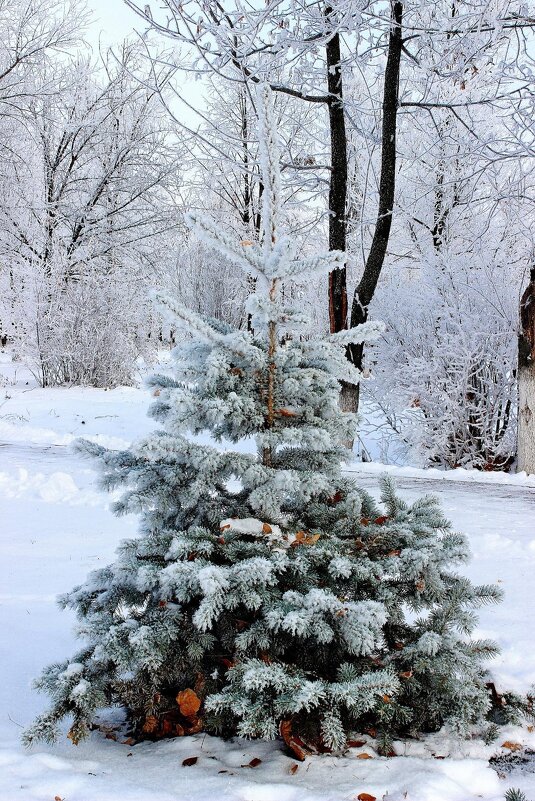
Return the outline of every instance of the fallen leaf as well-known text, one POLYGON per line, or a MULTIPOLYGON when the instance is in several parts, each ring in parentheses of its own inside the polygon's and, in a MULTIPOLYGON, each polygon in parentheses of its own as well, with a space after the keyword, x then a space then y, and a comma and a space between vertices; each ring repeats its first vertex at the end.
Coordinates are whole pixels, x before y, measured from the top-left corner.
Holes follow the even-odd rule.
POLYGON ((182 766, 192 766, 196 764, 198 760, 198 756, 194 756, 184 759, 182 762, 182 766))
POLYGON ((403 678, 409 679, 410 678, 413 676, 413 671, 411 670, 407 670, 409 671, 400 672, 399 676, 400 675, 403 678))
POLYGON ((386 695, 383 695, 382 698, 383 702, 387 704, 389 704, 391 703, 391 699, 390 696, 386 695))
POLYGON ((289 773, 293 775, 298 771, 299 767, 298 763, 294 763, 290 766, 289 771, 289 773))
POLYGON ((165 608, 167 605, 167 601, 165 600, 160 600, 158 604, 159 608, 165 608))
POLYGON ((185 732, 189 735, 195 734, 203 730, 203 723, 202 719, 194 716, 188 719, 188 725, 185 732))
POLYGON ((187 718, 195 716, 201 705, 201 701, 193 689, 188 688, 178 693, 176 700, 182 715, 187 718))
POLYGON ((243 246, 252 246, 253 244, 254 243, 250 240, 243 240, 239 243, 243 246))
POLYGON ((64 799, 57 795, 54 797, 54 801, 64 801, 64 799))
POLYGON ((373 757, 367 753, 365 752, 362 753, 355 756, 359 759, 366 760, 373 759, 373 757))
POLYGON ((130 746, 136 745, 136 741, 137 742, 134 738, 130 737, 123 741, 123 744, 130 746))
POLYGON ((156 388, 153 393, 153 397, 159 397, 161 393, 161 390, 158 388, 156 388))
POLYGON ((227 524, 223 525, 220 526, 220 531, 224 531, 231 528, 231 526, 228 522, 227 524))
POLYGON ((357 797, 358 801, 376 801, 376 797, 364 792, 365 793, 360 793, 357 797))
POLYGON ((534 727, 533 725, 529 725, 527 726, 527 730, 529 733, 533 733, 534 729, 534 727))
POLYGON ((387 553, 387 557, 392 557, 396 556, 396 557, 400 555, 401 551, 399 549, 396 549, 392 550, 387 553))
POLYGON ((363 518, 360 520, 360 524, 364 526, 365 526, 369 525, 370 521, 371 520, 367 518, 363 518))
POLYGON ((262 763, 261 759, 257 757, 255 757, 248 763, 244 765, 241 765, 242 768, 255 768, 262 763))
POLYGON ((374 521, 375 524, 380 525, 384 524, 389 519, 388 516, 383 515, 376 518, 374 521))
POLYGON ((419 579, 415 584, 415 586, 418 591, 418 592, 422 592, 425 590, 426 584, 424 579, 419 579))
POLYGON ((299 761, 304 761, 309 752, 304 743, 298 736, 293 734, 291 719, 281 721, 279 729, 282 738, 287 746, 299 761))
POLYGON ((505 741, 502 745, 501 747, 515 752, 521 750, 522 750, 522 745, 519 743, 511 741, 505 741))
POLYGON ((348 740, 346 745, 350 748, 357 748, 362 747, 367 744, 365 740, 348 740))
POLYGON ((145 719, 142 729, 143 733, 152 734, 157 730, 158 726, 158 718, 153 715, 148 715, 145 719))
POLYGON ((272 529, 270 525, 268 523, 264 522, 262 525, 262 532, 265 534, 270 534, 272 533, 272 529))
POLYGON ((285 408, 281 408, 277 410, 277 414, 281 416, 282 417, 296 417, 297 413, 291 410, 285 408))

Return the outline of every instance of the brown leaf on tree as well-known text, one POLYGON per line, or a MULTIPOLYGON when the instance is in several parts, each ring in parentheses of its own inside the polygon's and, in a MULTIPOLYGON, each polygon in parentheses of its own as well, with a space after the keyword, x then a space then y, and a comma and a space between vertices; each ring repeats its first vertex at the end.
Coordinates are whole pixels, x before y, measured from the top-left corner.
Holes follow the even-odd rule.
POLYGON ((198 756, 195 756, 184 759, 182 762, 182 766, 187 767, 192 766, 196 764, 198 760, 198 756))
POLYGON ((395 650, 402 650, 404 647, 404 643, 400 641, 396 641, 393 646, 395 650))
POLYGON ((160 600, 158 604, 159 608, 165 608, 167 605, 167 601, 165 600, 160 600))
POLYGON ((174 729, 175 736, 184 736, 185 732, 185 731, 182 725, 176 722, 175 727, 175 731, 174 729))
POLYGON ((187 718, 194 717, 198 711, 201 705, 201 700, 193 689, 188 688, 178 693, 176 700, 182 715, 187 718))
POLYGON ((222 663, 225 668, 228 669, 232 668, 236 663, 236 662, 224 657, 220 659, 222 663))
POLYGON ((298 736, 293 734, 292 729, 292 721, 288 719, 281 721, 279 729, 281 736, 286 745, 298 761, 304 761, 309 752, 305 744, 298 736))
POLYGON ((231 526, 228 522, 227 524, 223 525, 220 526, 220 531, 224 531, 231 528, 231 526))
POLYGON ((390 696, 386 695, 381 696, 384 703, 389 704, 392 702, 390 696))
POLYGON ((223 545, 225 544, 225 540, 222 536, 217 539, 218 544, 223 545))
POLYGON ((365 731, 368 735, 369 733, 369 736, 375 739, 377 735, 377 731, 375 728, 371 727, 367 729, 365 729, 365 731))
POLYGON ((522 745, 519 743, 512 741, 506 741, 500 746, 514 752, 522 750, 522 745))
POLYGON ((416 589, 420 592, 424 592, 426 585, 425 581, 423 578, 418 580, 415 584, 416 589))
POLYGON ((365 792, 361 793, 357 796, 358 801, 376 801, 376 797, 368 793, 365 792))
POLYGON ((243 620, 239 619, 235 619, 235 624, 238 631, 242 631, 250 625, 248 621, 243 620))
POLYGON ((327 503, 334 505, 338 504, 342 499, 343 498, 342 494, 339 490, 337 491, 336 491, 334 495, 327 499, 327 503))
POLYGON ((299 766, 297 763, 293 763, 290 767, 289 769, 289 773, 292 775, 295 775, 299 768, 299 766))
POLYGON ((152 393, 153 397, 159 397, 161 393, 161 389, 160 388, 156 388, 152 393))
POLYGON ((383 524, 389 520, 389 517, 384 515, 377 517, 374 521, 374 523, 378 525, 382 525, 383 524))
POLYGON ((257 757, 255 757, 248 763, 240 766, 243 768, 255 768, 262 763, 261 759, 257 757))
POLYGON ((296 417, 297 413, 289 409, 285 408, 281 408, 276 411, 276 412, 279 416, 284 417, 296 417))
POLYGON ((272 533, 272 529, 270 525, 268 523, 264 522, 263 521, 262 528, 262 533, 266 534, 270 534, 272 533))
POLYGON ((313 545, 318 541, 320 537, 319 533, 315 534, 311 534, 305 531, 296 532, 294 541, 292 542, 292 546, 305 545, 313 545))
POLYGON ((206 678, 203 673, 199 671, 196 675, 196 679, 194 687, 195 692, 199 695, 205 687, 206 682, 206 678))
POLYGON ((360 523, 363 526, 368 526, 370 523, 370 519, 366 518, 361 518, 360 523))
POLYGON ((365 752, 362 753, 357 755, 356 758, 363 760, 367 760, 372 759, 374 758, 369 754, 365 752))
POLYGON ((396 557, 400 555, 401 551, 399 549, 396 549, 392 550, 387 553, 387 557, 396 557))
POLYGON ((402 678, 409 679, 413 676, 413 671, 411 670, 407 670, 409 671, 404 671, 399 673, 399 674, 402 678))
POLYGON ((229 371, 230 374, 234 375, 239 376, 243 375, 243 371, 241 368, 237 367, 234 367, 229 370, 229 371))

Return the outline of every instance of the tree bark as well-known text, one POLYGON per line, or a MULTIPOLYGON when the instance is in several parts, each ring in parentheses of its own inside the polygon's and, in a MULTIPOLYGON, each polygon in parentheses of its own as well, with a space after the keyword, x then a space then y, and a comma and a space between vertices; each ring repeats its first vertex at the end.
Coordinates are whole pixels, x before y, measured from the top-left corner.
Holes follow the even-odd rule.
MULTIPOLYGON (((385 70, 382 111, 381 164, 379 190, 379 209, 372 242, 361 279, 358 285, 353 298, 350 323, 351 327, 364 323, 368 317, 368 306, 373 298, 384 263, 391 229, 396 179, 396 141, 401 53, 403 48, 402 27, 403 2, 391 2, 391 26, 389 38, 387 62, 385 70)), ((348 346, 348 358, 357 368, 362 369, 364 345, 348 346)), ((358 410, 359 396, 359 388, 355 387, 353 412, 358 410)))
MULTIPOLYGON (((340 37, 337 31, 326 44, 326 60, 329 101, 328 105, 331 152, 331 164, 328 205, 329 211, 329 250, 346 251, 347 227, 346 211, 348 170, 347 141, 343 100, 343 86, 341 66, 340 37)), ((346 276, 346 270, 344 266, 331 272, 328 279, 330 332, 334 333, 343 330, 347 327, 347 314, 348 310, 346 276)), ((332 14, 332 8, 326 6, 325 15, 328 21, 332 14)))
POLYGON ((518 398, 519 402, 518 417, 518 471, 524 471, 529 474, 535 474, 535 266, 531 270, 530 281, 521 299, 520 312, 521 332, 519 336, 518 359, 518 398))

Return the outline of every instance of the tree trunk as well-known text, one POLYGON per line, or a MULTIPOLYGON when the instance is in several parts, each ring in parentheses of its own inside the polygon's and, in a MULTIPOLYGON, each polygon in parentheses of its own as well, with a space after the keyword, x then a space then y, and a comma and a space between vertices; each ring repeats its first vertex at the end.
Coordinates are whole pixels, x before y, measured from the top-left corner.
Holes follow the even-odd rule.
MULTIPOLYGON (((347 141, 343 100, 343 89, 341 65, 340 40, 339 34, 335 33, 326 45, 326 59, 328 90, 330 99, 328 105, 331 152, 331 166, 329 188, 329 250, 346 251, 346 210, 348 173, 347 152, 347 141)), ((347 313, 348 309, 347 298, 346 271, 345 267, 332 271, 329 275, 329 308, 330 330, 332 334, 347 328, 347 313)), ((328 19, 332 13, 332 9, 327 7, 324 14, 328 19)))
MULTIPOLYGON (((400 65, 403 45, 402 26, 403 2, 391 2, 391 25, 389 40, 387 62, 385 70, 382 113, 381 161, 378 214, 372 242, 363 273, 354 295, 351 312, 351 327, 364 323, 368 317, 368 307, 374 295, 384 262, 390 234, 395 193, 396 167, 396 142, 400 65)), ((363 344, 348 346, 348 358, 359 369, 363 369, 363 344)), ((358 409, 359 391, 357 386, 356 391, 356 410, 358 409)))
MULTIPOLYGON (((329 186, 329 251, 338 250, 345 253, 347 248, 347 197, 348 175, 347 139, 343 101, 343 80, 341 66, 340 37, 336 32, 326 45, 326 60, 328 89, 330 99, 328 107, 331 151, 331 166, 329 186)), ((329 275, 328 290, 330 333, 335 333, 347 328, 348 308, 346 267, 332 271, 329 275)), ((340 407, 342 411, 356 412, 358 403, 358 386, 343 382, 340 395, 340 407)), ((332 9, 327 7, 324 14, 328 18, 332 13, 332 9)), ((347 443, 351 448, 353 443, 347 443)))
POLYGON ((519 401, 518 422, 518 471, 524 471, 529 474, 535 474, 535 267, 531 269, 530 281, 521 299, 520 310, 521 333, 519 337, 518 358, 518 397, 519 401))

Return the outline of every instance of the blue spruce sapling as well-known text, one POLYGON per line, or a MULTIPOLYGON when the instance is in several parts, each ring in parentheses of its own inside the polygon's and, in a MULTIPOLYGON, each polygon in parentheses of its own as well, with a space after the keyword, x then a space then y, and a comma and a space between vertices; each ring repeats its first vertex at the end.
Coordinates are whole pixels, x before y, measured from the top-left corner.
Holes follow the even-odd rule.
POLYGON ((320 341, 295 335, 304 321, 300 311, 286 306, 280 294, 281 283, 329 272, 342 264, 343 253, 296 258, 294 241, 280 232, 279 159, 275 123, 269 90, 261 89, 260 142, 264 188, 262 243, 237 242, 208 218, 190 214, 190 224, 208 244, 255 278, 255 291, 246 303, 253 331, 232 330, 219 322, 206 320, 169 298, 161 298, 175 322, 195 338, 176 349, 174 377, 156 376, 150 381, 157 397, 150 412, 162 427, 127 451, 116 452, 83 441, 79 450, 100 460, 105 488, 125 487, 115 512, 141 515, 139 537, 121 543, 115 563, 91 574, 86 582, 61 598, 61 604, 78 612, 83 648, 73 659, 48 667, 36 685, 50 694, 53 707, 35 721, 25 740, 53 740, 65 715, 74 718, 69 735, 75 743, 87 734, 97 709, 115 704, 126 708, 133 738, 156 738, 205 731, 271 739, 280 733, 298 757, 308 749, 341 750, 351 732, 373 732, 387 753, 393 737, 439 728, 446 720, 462 730, 483 717, 489 707, 482 661, 495 651, 492 643, 470 641, 475 606, 498 599, 496 587, 474 587, 453 568, 468 557, 465 538, 451 532, 434 499, 426 497, 409 506, 398 499, 388 479, 382 482, 383 508, 342 474, 341 464, 348 455, 342 443, 353 437, 355 418, 338 410, 339 380, 358 381, 360 376, 345 358, 345 345, 377 337, 382 327, 375 321, 320 341), (253 438, 256 454, 220 446, 253 438))

